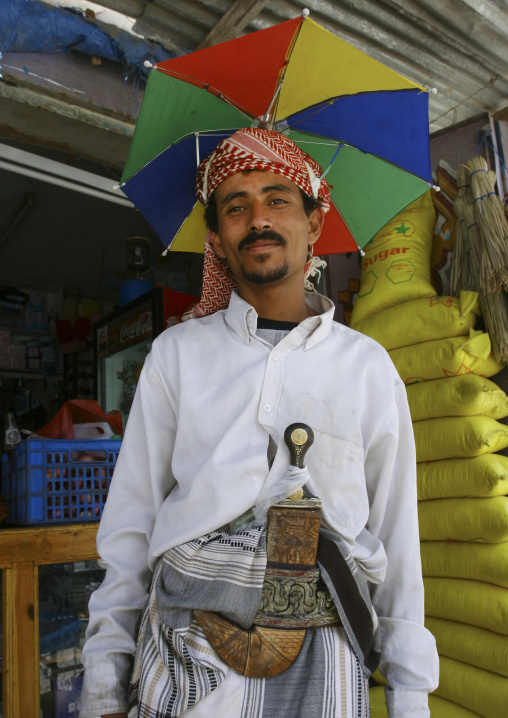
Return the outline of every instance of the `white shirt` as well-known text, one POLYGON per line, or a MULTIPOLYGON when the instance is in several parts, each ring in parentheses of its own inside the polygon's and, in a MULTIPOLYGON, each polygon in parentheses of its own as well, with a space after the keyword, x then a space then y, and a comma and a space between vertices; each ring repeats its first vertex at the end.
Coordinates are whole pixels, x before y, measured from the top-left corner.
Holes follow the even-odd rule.
POLYGON ((193 539, 230 522, 254 505, 268 474, 267 447, 270 434, 279 446, 270 474, 285 475, 290 457, 282 439, 286 426, 300 420, 312 426, 316 440, 305 458, 312 480, 309 489, 322 499, 323 523, 341 535, 372 585, 372 598, 379 620, 382 643, 380 670, 388 680, 387 701, 390 718, 428 718, 427 693, 437 688, 438 663, 434 637, 423 627, 424 601, 418 538, 415 447, 405 388, 385 350, 371 339, 333 321, 334 306, 327 298, 307 293, 307 304, 322 314, 305 319, 274 347, 256 334, 257 313, 234 292, 228 309, 170 328, 156 339, 142 371, 98 534, 98 551, 108 564, 105 581, 90 600, 90 620, 82 656, 85 672, 81 714, 84 718, 127 709, 125 695, 136 638, 136 623, 146 599, 151 572, 158 557, 170 548, 193 539))

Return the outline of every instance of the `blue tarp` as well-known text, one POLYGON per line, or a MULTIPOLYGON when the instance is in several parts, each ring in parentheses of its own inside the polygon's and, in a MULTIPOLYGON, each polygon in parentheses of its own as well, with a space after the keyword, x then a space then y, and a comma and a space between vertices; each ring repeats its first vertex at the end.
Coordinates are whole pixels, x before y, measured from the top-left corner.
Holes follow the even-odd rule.
POLYGON ((165 49, 160 45, 136 37, 125 31, 83 15, 81 11, 70 8, 49 7, 36 0, 0 0, 0 52, 57 54, 74 50, 90 56, 95 56, 124 63, 128 74, 138 77, 149 73, 142 63, 146 60, 155 63, 175 57, 176 53, 165 49))

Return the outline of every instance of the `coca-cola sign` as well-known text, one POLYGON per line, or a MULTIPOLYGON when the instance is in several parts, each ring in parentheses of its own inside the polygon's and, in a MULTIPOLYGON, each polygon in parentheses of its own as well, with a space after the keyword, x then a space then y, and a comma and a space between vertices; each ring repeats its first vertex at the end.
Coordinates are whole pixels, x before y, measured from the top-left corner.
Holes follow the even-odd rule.
POLYGON ((138 315, 126 318, 120 327, 119 338, 119 342, 122 347, 138 341, 152 334, 152 314, 151 310, 147 309, 138 315))
POLYGON ((141 310, 120 318, 116 321, 112 322, 107 328, 107 350, 103 352, 99 352, 99 356, 106 354, 113 354, 129 346, 152 336, 153 325, 152 320, 152 308, 144 306, 141 310))

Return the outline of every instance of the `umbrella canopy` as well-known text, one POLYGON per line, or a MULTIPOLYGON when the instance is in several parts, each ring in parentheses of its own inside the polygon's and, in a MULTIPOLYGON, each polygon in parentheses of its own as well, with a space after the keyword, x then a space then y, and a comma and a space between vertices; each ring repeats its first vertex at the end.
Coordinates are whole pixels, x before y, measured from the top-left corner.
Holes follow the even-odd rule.
POLYGON ((283 132, 321 165, 331 188, 332 207, 314 251, 323 254, 354 251, 365 246, 394 215, 430 188, 431 181, 427 90, 381 64, 307 18, 297 18, 249 35, 155 65, 150 73, 132 144, 122 178, 122 189, 147 219, 165 246, 182 251, 203 251, 205 230, 201 205, 195 201, 195 178, 199 162, 216 148, 218 143, 241 127, 259 126, 283 132))

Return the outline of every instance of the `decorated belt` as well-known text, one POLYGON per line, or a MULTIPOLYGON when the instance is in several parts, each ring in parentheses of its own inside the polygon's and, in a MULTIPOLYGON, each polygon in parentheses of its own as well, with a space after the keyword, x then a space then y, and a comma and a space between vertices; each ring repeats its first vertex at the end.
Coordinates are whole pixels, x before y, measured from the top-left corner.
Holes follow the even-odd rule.
MULTIPOLYGON (((277 675, 288 669, 299 653, 307 628, 333 625, 339 623, 337 610, 316 566, 316 560, 321 520, 321 500, 303 498, 303 490, 297 492, 269 509, 267 528, 267 565, 260 604, 250 630, 244 630, 216 613, 198 610, 193 613, 211 644, 225 663, 241 674, 250 677, 269 677, 277 675)), ((313 441, 313 431, 305 424, 293 424, 285 431, 285 439, 290 451, 291 465, 301 468, 307 450, 313 441)))

